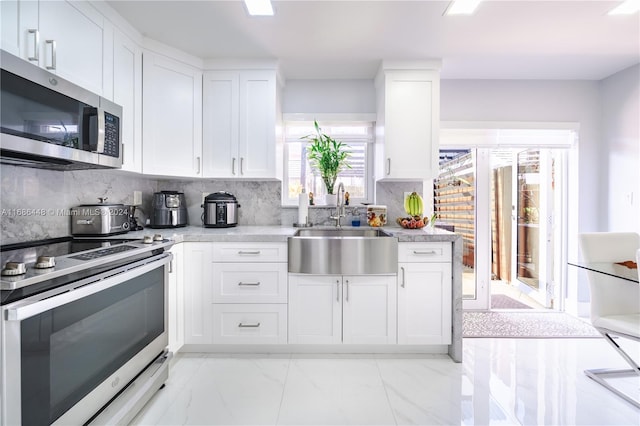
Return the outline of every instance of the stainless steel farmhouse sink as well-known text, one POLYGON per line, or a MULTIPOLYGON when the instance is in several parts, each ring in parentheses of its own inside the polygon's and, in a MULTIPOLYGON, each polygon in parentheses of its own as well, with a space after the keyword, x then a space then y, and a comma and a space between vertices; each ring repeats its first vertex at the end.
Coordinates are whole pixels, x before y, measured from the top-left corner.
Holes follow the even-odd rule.
POLYGON ((288 239, 288 267, 290 273, 352 275, 385 274, 397 274, 398 252, 398 240, 382 230, 374 229, 353 229, 333 228, 331 229, 301 229, 288 239))

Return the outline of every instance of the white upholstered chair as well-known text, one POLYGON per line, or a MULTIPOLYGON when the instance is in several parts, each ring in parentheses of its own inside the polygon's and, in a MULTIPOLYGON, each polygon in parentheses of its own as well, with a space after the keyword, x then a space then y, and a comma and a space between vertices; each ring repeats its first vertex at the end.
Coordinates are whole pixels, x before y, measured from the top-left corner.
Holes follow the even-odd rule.
MULTIPOLYGON (((591 323, 629 364, 633 368, 622 370, 603 369, 591 370, 584 370, 586 375, 639 408, 640 401, 617 389, 603 378, 624 375, 640 375, 640 368, 634 359, 629 356, 617 343, 612 336, 618 336, 640 342, 640 284, 635 282, 592 271, 587 271, 591 295, 591 323)), ((640 263, 640 235, 636 233, 608 232, 588 233, 579 235, 583 261, 588 262, 621 262, 637 259, 640 263)))

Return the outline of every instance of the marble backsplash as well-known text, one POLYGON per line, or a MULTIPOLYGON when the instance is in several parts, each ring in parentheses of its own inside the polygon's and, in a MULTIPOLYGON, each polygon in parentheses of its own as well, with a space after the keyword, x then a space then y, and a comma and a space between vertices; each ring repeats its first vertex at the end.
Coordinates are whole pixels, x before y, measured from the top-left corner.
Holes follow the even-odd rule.
POLYGON ((203 213, 202 203, 204 196, 217 191, 226 191, 234 195, 241 206, 238 210, 238 224, 252 226, 281 225, 281 182, 277 180, 259 181, 248 181, 218 180, 208 179, 184 181, 179 180, 160 179, 157 183, 157 191, 172 190, 184 192, 187 204, 188 222, 190 226, 202 226, 201 218, 203 213))
MULTIPOLYGON (((107 197, 109 203, 133 204, 133 191, 142 191, 142 204, 136 214, 144 225, 151 210, 153 192, 165 190, 174 190, 184 192, 187 205, 189 226, 201 226, 203 195, 222 190, 235 194, 241 207, 239 211, 239 225, 275 226, 279 225, 290 226, 297 221, 297 208, 281 208, 281 182, 277 180, 257 181, 200 179, 196 180, 186 179, 152 178, 132 173, 114 170, 53 171, 2 165, 0 169, 0 203, 1 215, 0 243, 5 244, 67 236, 70 232, 69 208, 82 204, 93 204, 98 202, 98 197, 107 197)), ((377 182, 376 187, 376 204, 387 205, 390 226, 396 217, 405 215, 403 208, 403 193, 414 191, 423 193, 422 181, 412 182, 377 182)), ((311 222, 315 225, 332 225, 336 222, 328 217, 335 213, 335 208, 317 206, 309 210, 311 222)), ((347 207, 347 216, 341 223, 349 226, 353 217, 360 217, 362 225, 366 225, 366 207, 360 205, 347 207)))
POLYGON ((0 169, 0 207, 1 213, 0 244, 9 244, 70 235, 69 209, 80 204, 93 204, 98 202, 98 197, 107 197, 109 203, 119 203, 129 205, 133 203, 133 191, 142 191, 142 204, 136 213, 141 223, 145 224, 151 209, 153 193, 162 190, 175 190, 184 192, 187 203, 189 224, 195 226, 201 225, 203 193, 225 190, 235 195, 240 203, 239 225, 281 225, 281 182, 276 180, 268 181, 241 181, 166 179, 151 178, 132 173, 112 170, 54 171, 3 165, 0 169))

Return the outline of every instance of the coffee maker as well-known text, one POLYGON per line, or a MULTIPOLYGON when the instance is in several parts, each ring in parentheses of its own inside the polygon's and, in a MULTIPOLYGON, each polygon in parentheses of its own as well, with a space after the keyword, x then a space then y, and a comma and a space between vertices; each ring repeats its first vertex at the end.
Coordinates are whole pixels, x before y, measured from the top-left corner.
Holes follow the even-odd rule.
POLYGON ((187 214, 186 203, 184 193, 175 191, 163 191, 154 193, 152 207, 152 212, 150 216, 150 228, 165 228, 182 227, 187 225, 187 214))

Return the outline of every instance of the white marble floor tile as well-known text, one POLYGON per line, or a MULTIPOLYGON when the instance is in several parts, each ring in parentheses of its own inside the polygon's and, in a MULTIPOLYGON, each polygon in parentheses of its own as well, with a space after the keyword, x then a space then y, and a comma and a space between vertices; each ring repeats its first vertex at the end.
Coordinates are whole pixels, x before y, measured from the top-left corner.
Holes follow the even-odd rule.
POLYGON ((169 377, 165 384, 165 387, 156 393, 153 397, 134 419, 131 424, 134 425, 152 425, 159 424, 159 421, 185 387, 190 383, 196 373, 206 360, 203 354, 179 354, 171 360, 169 377))
POLYGON ((453 362, 448 358, 432 359, 381 359, 377 360, 382 378, 397 424, 412 424, 427 425, 440 424, 445 425, 460 424, 461 418, 461 398, 462 366, 453 362))
POLYGON ((278 424, 289 425, 394 425, 395 421, 389 405, 387 396, 374 359, 292 359, 287 378, 278 424))
POLYGON ((276 424, 289 362, 288 359, 256 359, 250 358, 232 359, 208 358, 192 379, 189 385, 185 386, 170 408, 157 423, 171 425, 181 424, 202 425, 257 425, 276 424))
MULTIPOLYGON (((465 343, 464 374, 472 389, 469 393, 466 386, 462 390, 471 396, 471 411, 467 410, 462 422, 472 424, 489 424, 498 420, 495 406, 500 408, 502 419, 514 419, 522 425, 628 425, 640 425, 640 411, 584 375, 583 370, 589 368, 625 368, 625 363, 603 339, 467 339, 465 343)), ((640 397, 640 388, 636 387, 640 397)))
MULTIPOLYGON (((348 356, 255 356, 223 357, 219 355, 181 354, 173 362, 166 388, 158 392, 134 420, 135 425, 227 424, 232 425, 381 425, 407 424, 482 425, 640 425, 640 411, 583 374, 583 370, 590 368, 627 368, 626 364, 604 339, 464 339, 464 363, 458 364, 443 356, 404 357, 374 356, 356 358, 348 356)), ((627 378, 614 381, 640 397, 640 378, 627 378)), ((640 358, 640 345, 623 341, 623 346, 633 356, 640 358)))

